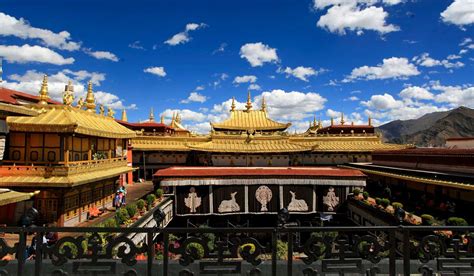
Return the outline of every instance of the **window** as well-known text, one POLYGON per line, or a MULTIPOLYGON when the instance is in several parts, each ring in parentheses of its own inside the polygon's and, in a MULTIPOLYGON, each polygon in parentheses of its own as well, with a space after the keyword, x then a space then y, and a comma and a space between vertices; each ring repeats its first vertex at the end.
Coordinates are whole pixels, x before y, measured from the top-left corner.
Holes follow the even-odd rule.
POLYGON ((33 161, 37 161, 38 159, 38 152, 36 151, 31 151, 30 154, 30 160, 33 161))
POLYGON ((54 162, 56 159, 56 153, 53 151, 49 151, 47 155, 47 158, 49 162, 54 162))

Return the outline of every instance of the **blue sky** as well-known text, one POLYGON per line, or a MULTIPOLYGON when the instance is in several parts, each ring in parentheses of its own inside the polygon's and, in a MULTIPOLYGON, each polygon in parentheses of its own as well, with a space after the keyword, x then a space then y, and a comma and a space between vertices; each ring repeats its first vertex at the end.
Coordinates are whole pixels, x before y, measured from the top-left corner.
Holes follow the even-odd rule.
POLYGON ((119 109, 126 108, 129 121, 146 120, 152 106, 156 117, 163 113, 169 120, 174 112, 180 112, 186 126, 198 132, 208 132, 210 121, 218 121, 227 117, 231 96, 243 104, 250 88, 256 107, 265 95, 271 117, 280 121, 293 123, 292 129, 303 130, 315 115, 327 123, 331 116, 338 117, 342 111, 350 122, 365 123, 370 114, 378 124, 392 120, 416 118, 428 112, 446 110, 462 105, 474 107, 473 67, 474 63, 474 0, 359 0, 171 1, 67 1, 33 1, 0 1, 0 55, 3 59, 3 86, 36 94, 43 74, 50 75, 50 94, 59 100, 68 78, 74 81, 77 97, 83 96, 85 83, 92 79, 98 102, 119 109))

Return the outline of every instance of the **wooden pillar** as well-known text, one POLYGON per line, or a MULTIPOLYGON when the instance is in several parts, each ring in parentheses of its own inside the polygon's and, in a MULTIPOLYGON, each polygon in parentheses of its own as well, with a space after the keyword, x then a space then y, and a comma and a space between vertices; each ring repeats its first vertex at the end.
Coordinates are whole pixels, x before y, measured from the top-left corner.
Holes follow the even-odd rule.
POLYGON ((64 161, 66 166, 68 165, 69 161, 69 151, 68 148, 65 152, 64 161))

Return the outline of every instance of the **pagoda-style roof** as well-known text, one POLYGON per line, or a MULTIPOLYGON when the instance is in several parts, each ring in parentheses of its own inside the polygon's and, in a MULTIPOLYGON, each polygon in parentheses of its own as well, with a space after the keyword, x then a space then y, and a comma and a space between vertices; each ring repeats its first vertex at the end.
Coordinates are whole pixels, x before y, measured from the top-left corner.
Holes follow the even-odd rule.
POLYGON ((266 111, 260 110, 234 110, 230 112, 230 117, 223 122, 219 123, 211 123, 212 128, 215 130, 240 130, 244 131, 249 130, 262 131, 283 131, 289 127, 292 123, 282 123, 276 122, 268 118, 266 111))
POLYGON ((17 117, 8 117, 7 122, 11 131, 38 132, 61 133, 73 133, 108 138, 116 138, 120 139, 127 138, 132 138, 136 136, 135 132, 127 128, 116 122, 113 118, 91 112, 88 112, 75 107, 63 105, 32 105, 30 109, 38 111, 40 115, 32 117, 19 116, 17 117))
POLYGON ((39 192, 40 191, 28 193, 23 192, 19 192, 8 189, 0 189, 0 206, 2 206, 23 201, 28 200, 39 192))
POLYGON ((385 143, 381 141, 380 137, 374 135, 368 136, 362 135, 354 136, 350 135, 348 136, 329 136, 307 137, 290 137, 290 142, 297 144, 309 146, 314 146, 313 151, 318 152, 371 152, 377 150, 397 150, 406 148, 410 145, 405 145, 385 143))
POLYGON ((36 116, 39 114, 37 111, 23 106, 5 103, 0 102, 0 115, 5 114, 9 116, 13 115, 13 116, 17 115, 36 116))
POLYGON ((193 137, 166 136, 165 136, 138 136, 132 140, 132 145, 134 150, 145 151, 189 151, 192 149, 187 146, 188 142, 192 141, 194 143, 200 143, 209 141, 209 138, 207 136, 193 137))
MULTIPOLYGON (((39 96, 34 95, 27 93, 0 87, 0 102, 16 105, 35 104, 39 102, 39 96)), ((47 99, 47 103, 50 104, 61 104, 61 103, 51 99, 47 99)))
POLYGON ((312 147, 308 145, 304 145, 290 142, 287 137, 277 136, 273 137, 257 136, 254 137, 250 136, 239 136, 221 135, 223 136, 213 135, 211 141, 200 143, 189 143, 188 146, 192 150, 209 152, 236 153, 263 153, 298 152, 311 151, 312 147))

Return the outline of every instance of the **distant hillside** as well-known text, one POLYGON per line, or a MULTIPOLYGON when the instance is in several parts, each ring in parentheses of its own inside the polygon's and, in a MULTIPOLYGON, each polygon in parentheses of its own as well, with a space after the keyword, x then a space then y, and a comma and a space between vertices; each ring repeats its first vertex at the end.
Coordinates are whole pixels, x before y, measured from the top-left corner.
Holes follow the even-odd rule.
POLYGON ((395 143, 407 143, 419 146, 441 146, 445 144, 445 139, 452 137, 470 137, 474 136, 474 110, 466 107, 460 107, 449 111, 429 113, 417 119, 401 121, 403 120, 392 121, 377 128, 383 135, 384 141, 395 143))

